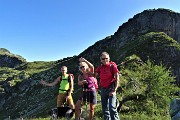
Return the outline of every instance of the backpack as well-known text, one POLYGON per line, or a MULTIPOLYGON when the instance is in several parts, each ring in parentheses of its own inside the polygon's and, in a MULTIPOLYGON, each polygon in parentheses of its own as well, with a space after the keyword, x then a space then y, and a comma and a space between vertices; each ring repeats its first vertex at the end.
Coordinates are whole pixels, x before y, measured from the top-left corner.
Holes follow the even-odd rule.
MULTIPOLYGON (((113 75, 113 67, 117 68, 117 64, 116 63, 111 61, 110 64, 110 70, 113 75)), ((118 71, 118 73, 119 73, 119 72, 118 71)))
MULTIPOLYGON (((59 91, 60 90, 65 91, 69 91, 70 89, 69 87, 69 90, 64 90, 60 89, 60 85, 62 80, 62 74, 61 76, 60 81, 58 85, 58 93, 59 91)), ((68 81, 70 85, 71 80, 70 82, 70 77, 72 77, 73 82, 74 80, 74 75, 72 74, 68 74, 68 81)))

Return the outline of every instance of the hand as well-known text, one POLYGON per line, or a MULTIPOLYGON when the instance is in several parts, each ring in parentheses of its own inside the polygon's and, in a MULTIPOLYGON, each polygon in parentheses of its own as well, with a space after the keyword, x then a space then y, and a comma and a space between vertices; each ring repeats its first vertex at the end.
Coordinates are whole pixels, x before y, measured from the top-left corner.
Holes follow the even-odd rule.
POLYGON ((110 96, 114 96, 112 95, 116 94, 116 90, 115 92, 114 90, 110 92, 109 95, 110 96))
POLYGON ((70 97, 70 95, 67 95, 66 99, 69 99, 70 97))
POLYGON ((85 58, 82 57, 80 58, 79 59, 80 62, 85 62, 85 58))
POLYGON ((82 80, 81 83, 84 84, 88 84, 87 80, 82 80))

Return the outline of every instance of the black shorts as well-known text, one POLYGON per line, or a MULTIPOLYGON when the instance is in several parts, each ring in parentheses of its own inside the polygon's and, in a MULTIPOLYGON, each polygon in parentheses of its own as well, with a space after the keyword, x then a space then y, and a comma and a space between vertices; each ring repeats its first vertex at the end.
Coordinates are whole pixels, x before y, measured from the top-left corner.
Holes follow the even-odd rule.
POLYGON ((91 90, 93 91, 83 91, 83 92, 80 98, 79 99, 79 100, 83 100, 84 102, 88 102, 94 104, 98 103, 97 102, 97 97, 96 90, 91 90))

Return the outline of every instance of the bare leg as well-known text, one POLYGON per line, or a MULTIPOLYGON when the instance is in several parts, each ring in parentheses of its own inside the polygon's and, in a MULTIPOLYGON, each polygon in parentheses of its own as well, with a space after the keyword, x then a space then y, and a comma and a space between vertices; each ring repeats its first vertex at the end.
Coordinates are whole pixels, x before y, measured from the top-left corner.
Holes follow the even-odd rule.
POLYGON ((67 100, 70 107, 70 108, 74 110, 75 108, 75 107, 72 96, 70 96, 70 98, 69 96, 67 100))
POLYGON ((75 109, 75 120, 79 120, 80 116, 81 103, 81 100, 79 100, 76 102, 75 109))
POLYGON ((95 105, 91 103, 90 102, 90 107, 89 120, 93 120, 94 116, 94 111, 95 105))

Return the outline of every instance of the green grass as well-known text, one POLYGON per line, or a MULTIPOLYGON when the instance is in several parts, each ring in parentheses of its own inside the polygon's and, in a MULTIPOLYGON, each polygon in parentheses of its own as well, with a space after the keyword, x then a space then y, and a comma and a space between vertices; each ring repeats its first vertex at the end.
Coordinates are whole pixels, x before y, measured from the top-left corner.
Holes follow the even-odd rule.
MULTIPOLYGON (((122 101, 124 99, 122 109, 119 113, 121 120, 171 120, 168 112, 170 101, 175 97, 172 93, 178 91, 178 87, 170 83, 175 81, 175 79, 172 75, 172 73, 169 68, 162 64, 153 63, 153 61, 157 59, 150 59, 156 57, 155 53, 167 53, 162 51, 166 48, 174 49, 176 51, 180 50, 179 44, 174 40, 163 33, 156 33, 152 32, 144 35, 139 36, 135 38, 129 42, 121 48, 116 49, 109 47, 106 48, 113 53, 113 60, 117 60, 118 67, 121 73, 120 80, 121 85, 117 92, 118 92, 117 97, 122 101), (148 60, 142 58, 150 56, 148 60), (159 46, 152 49, 153 45, 159 46), (117 56, 122 54, 122 57, 117 56), (122 65, 122 61, 124 61, 122 65)), ((11 86, 15 86, 19 83, 30 78, 31 77, 34 81, 33 85, 23 91, 16 92, 17 95, 6 101, 10 104, 5 104, 0 110, 0 118, 6 116, 10 114, 14 117, 17 117, 21 112, 26 118, 23 119, 42 120, 50 119, 47 114, 47 111, 56 106, 56 87, 46 87, 39 84, 38 83, 40 79, 44 79, 49 82, 51 82, 59 76, 60 72, 60 67, 64 65, 68 66, 68 72, 75 74, 75 90, 73 96, 75 102, 76 102, 81 91, 77 91, 81 88, 77 85, 78 65, 78 56, 66 58, 55 62, 52 61, 50 62, 37 61, 33 62, 26 62, 15 68, 0 67, 0 82, 10 77, 14 77, 14 79, 9 82, 11 86), (7 108, 7 111, 2 113, 3 108, 7 108), (29 113, 28 118, 25 114, 29 113), (13 110, 16 109, 16 112, 13 110)), ((98 104, 95 109, 95 119, 98 119, 102 120, 102 113, 101 104, 98 104)), ((168 55, 165 57, 171 61, 174 61, 170 59, 175 59, 168 55)), ((161 59, 166 54, 159 54, 161 59)), ((3 49, 3 54, 9 52, 3 49)), ((111 38, 107 38, 106 42, 110 41, 111 38)), ((178 65, 178 62, 173 64, 178 65)), ((0 85, 0 90, 3 90, 0 85)), ((100 97, 98 94, 98 100, 100 97)))

